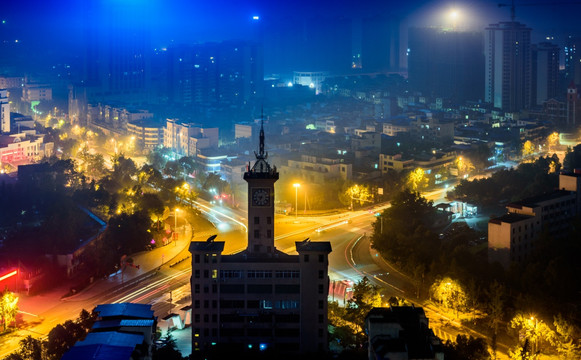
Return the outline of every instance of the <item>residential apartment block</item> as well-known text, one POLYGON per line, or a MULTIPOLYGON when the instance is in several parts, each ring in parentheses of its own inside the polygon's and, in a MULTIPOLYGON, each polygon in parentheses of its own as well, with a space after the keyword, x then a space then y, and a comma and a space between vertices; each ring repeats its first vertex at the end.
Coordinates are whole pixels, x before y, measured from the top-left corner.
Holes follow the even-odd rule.
POLYGON ((490 220, 488 224, 488 238, 489 262, 497 261, 507 268, 511 263, 526 261, 536 246, 535 242, 539 234, 544 231, 557 236, 566 236, 569 223, 581 210, 580 203, 581 170, 576 170, 572 173, 562 172, 559 176, 559 189, 551 193, 533 197, 516 202, 507 205, 508 213, 499 217, 490 220))

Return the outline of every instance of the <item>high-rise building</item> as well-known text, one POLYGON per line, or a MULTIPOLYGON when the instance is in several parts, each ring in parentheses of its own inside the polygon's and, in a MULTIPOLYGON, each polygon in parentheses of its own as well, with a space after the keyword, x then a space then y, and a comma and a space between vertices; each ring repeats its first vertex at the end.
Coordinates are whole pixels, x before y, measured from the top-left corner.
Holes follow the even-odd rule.
POLYGON ((477 101, 483 99, 484 72, 483 37, 479 32, 452 31, 439 28, 410 28, 408 39, 408 77, 410 86, 415 90, 420 91, 425 95, 449 98, 462 103, 467 100, 477 101))
POLYGON ((581 119, 581 99, 579 95, 577 87, 572 79, 567 91, 566 108, 566 126, 576 126, 581 119))
POLYGON ((533 73, 531 90, 532 96, 531 105, 541 105, 548 99, 554 98, 558 95, 559 67, 559 54, 560 50, 557 45, 548 42, 544 42, 537 45, 532 45, 532 67, 533 73))
POLYGON ((150 32, 147 24, 148 16, 139 9, 129 4, 102 4, 98 2, 87 2, 86 7, 87 22, 85 64, 84 69, 84 85, 95 87, 90 95, 89 102, 96 100, 119 100, 132 103, 142 103, 147 101, 151 84, 151 56, 153 52, 150 43, 150 32))
POLYGON ((207 241, 191 243, 192 265, 191 289, 192 293, 192 348, 194 355, 202 356, 214 347, 219 348, 224 345, 235 352, 251 349, 273 349, 277 351, 307 353, 327 350, 327 300, 329 285, 328 272, 328 255, 331 251, 331 244, 327 242, 312 242, 308 240, 296 242, 297 255, 289 255, 276 249, 274 242, 275 207, 274 186, 279 177, 277 169, 268 163, 264 145, 264 130, 261 126, 259 152, 255 153, 256 161, 244 174, 244 179, 248 184, 248 243, 245 250, 231 255, 223 254, 225 242, 214 240, 215 236, 210 237, 207 241))
POLYGON ((389 18, 382 16, 377 16, 363 19, 362 23, 361 60, 361 66, 364 72, 394 72, 400 70, 400 22, 394 18, 389 18))
POLYGON ((530 107, 531 97, 531 78, 532 74, 531 53, 531 29, 524 24, 517 22, 501 22, 497 24, 491 24, 485 30, 484 48, 485 58, 485 101, 504 111, 515 112, 530 107))
POLYGON ((170 101, 182 104, 213 104, 217 103, 240 104, 263 96, 263 65, 262 46, 256 43, 239 41, 229 41, 220 43, 207 43, 188 46, 180 46, 169 49, 168 63, 168 97, 170 101))
POLYGON ((581 36, 570 36, 566 39, 564 48, 565 62, 565 79, 569 81, 569 80, 573 80, 577 84, 581 84, 581 36))
POLYGON ((6 89, 0 89, 0 134, 5 134, 10 133, 10 105, 8 97, 8 93, 6 89))

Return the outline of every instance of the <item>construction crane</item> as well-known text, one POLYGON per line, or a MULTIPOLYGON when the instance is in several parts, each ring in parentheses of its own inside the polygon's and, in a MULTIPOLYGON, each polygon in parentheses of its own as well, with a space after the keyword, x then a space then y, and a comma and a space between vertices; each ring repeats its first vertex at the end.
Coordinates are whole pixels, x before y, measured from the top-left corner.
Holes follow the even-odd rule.
MULTIPOLYGON (((570 2, 551 2, 531 3, 527 3, 519 4, 519 6, 533 6, 554 5, 570 5, 581 4, 581 1, 572 1, 570 2)), ((512 0, 511 3, 500 3, 499 2, 498 7, 510 7, 511 19, 512 22, 514 22, 516 17, 515 8, 515 4, 514 0, 512 0)))

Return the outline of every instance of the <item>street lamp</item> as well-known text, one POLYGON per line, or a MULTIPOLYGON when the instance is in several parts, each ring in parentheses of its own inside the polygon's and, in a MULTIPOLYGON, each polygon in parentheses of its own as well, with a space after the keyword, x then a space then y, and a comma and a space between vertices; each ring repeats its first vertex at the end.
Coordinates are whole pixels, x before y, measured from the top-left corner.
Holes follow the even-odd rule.
POLYGON ((298 215, 298 189, 300 186, 300 184, 298 183, 294 183, 293 186, 295 189, 295 219, 297 219, 298 215))

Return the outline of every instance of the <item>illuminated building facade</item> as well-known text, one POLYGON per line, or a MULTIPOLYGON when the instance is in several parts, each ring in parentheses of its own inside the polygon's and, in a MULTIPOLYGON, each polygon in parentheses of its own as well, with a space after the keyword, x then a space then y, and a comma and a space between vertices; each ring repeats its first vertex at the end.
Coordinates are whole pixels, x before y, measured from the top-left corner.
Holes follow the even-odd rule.
POLYGON ((497 24, 491 24, 485 30, 484 46, 485 60, 485 101, 504 111, 515 112, 529 108, 531 104, 531 88, 532 70, 531 47, 531 28, 518 22, 501 22, 497 24))
POLYGON ((177 154, 183 156, 197 156, 198 150, 218 146, 219 134, 219 128, 204 128, 194 124, 181 122, 177 119, 167 119, 164 131, 163 146, 169 148, 177 154))
POLYGON ((6 134, 10 133, 10 105, 8 97, 8 91, 4 89, 0 89, 0 134, 6 134))
POLYGON ((565 42, 564 50, 565 70, 565 76, 566 80, 572 80, 576 84, 581 84, 581 36, 568 36, 565 42))
POLYGON ((246 250, 230 255, 223 254, 225 243, 210 237, 207 241, 191 243, 192 265, 191 289, 192 293, 192 347, 194 356, 201 356, 214 347, 225 346, 232 351, 255 349, 272 349, 285 352, 309 352, 326 351, 328 346, 327 331, 328 255, 331 251, 330 242, 312 242, 307 240, 295 243, 298 255, 289 255, 277 249, 274 243, 275 195, 274 186, 279 177, 277 169, 269 164, 264 149, 264 130, 260 130, 260 148, 253 166, 247 168, 244 177, 248 185, 248 244, 246 250))

